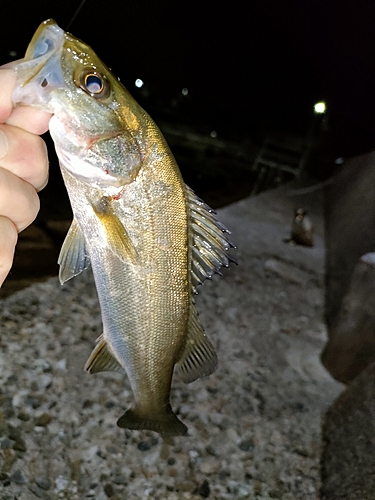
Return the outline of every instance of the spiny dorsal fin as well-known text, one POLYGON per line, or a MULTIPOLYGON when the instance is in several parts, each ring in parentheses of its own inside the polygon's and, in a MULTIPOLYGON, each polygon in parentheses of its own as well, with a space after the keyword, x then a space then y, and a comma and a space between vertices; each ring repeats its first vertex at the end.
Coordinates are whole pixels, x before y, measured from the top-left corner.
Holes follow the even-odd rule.
POLYGON ((133 263, 136 263, 137 253, 135 247, 130 239, 126 230, 123 225, 114 212, 112 204, 112 199, 104 196, 97 205, 93 207, 95 213, 102 224, 105 230, 108 244, 114 254, 124 262, 129 260, 133 263))
POLYGON ((192 261, 191 272, 193 292, 196 293, 196 285, 202 284, 205 279, 211 278, 214 273, 222 274, 219 271, 222 266, 229 267, 230 261, 237 263, 228 253, 229 249, 235 247, 228 237, 230 232, 216 217, 216 212, 206 204, 186 185, 186 192, 190 216, 190 222, 193 235, 192 261))
POLYGON ((74 218, 66 236, 58 258, 58 263, 60 267, 59 272, 59 278, 61 285, 70 279, 76 276, 89 267, 90 263, 90 259, 86 247, 84 236, 76 220, 74 218))
POLYGON ((114 371, 122 373, 124 372, 124 368, 120 364, 114 356, 109 346, 106 341, 101 334, 96 341, 97 342, 85 365, 84 370, 90 373, 95 373, 103 371, 114 371))
POLYGON ((192 382, 200 377, 207 376, 214 372, 217 366, 217 356, 214 347, 205 335, 202 327, 199 321, 195 307, 191 304, 191 308, 188 326, 188 332, 183 352, 179 360, 176 365, 183 382, 188 383, 192 382))

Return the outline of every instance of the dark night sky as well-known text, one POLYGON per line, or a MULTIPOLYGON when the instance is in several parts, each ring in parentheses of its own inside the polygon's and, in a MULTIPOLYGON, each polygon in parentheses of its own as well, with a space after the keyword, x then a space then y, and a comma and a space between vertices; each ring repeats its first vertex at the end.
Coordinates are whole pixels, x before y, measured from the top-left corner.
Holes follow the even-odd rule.
MULTIPOLYGON (((374 149, 375 143, 375 2, 356 2, 283 0, 228 1, 148 2, 140 0, 122 3, 122 8, 118 9, 119 2, 87 0, 69 31, 93 47, 106 64, 113 68, 134 94, 133 82, 138 76, 158 91, 171 95, 178 94, 184 86, 189 89, 189 96, 202 106, 194 109, 198 119, 217 129, 225 122, 242 135, 260 123, 305 133, 312 113, 312 105, 316 100, 325 99, 328 105, 329 125, 333 155, 344 156, 374 149)), ((61 27, 65 28, 80 2, 71 0, 22 2, 15 0, 5 7, 9 12, 0 34, 1 57, 6 63, 9 50, 16 50, 21 56, 40 21, 53 16, 61 27)))

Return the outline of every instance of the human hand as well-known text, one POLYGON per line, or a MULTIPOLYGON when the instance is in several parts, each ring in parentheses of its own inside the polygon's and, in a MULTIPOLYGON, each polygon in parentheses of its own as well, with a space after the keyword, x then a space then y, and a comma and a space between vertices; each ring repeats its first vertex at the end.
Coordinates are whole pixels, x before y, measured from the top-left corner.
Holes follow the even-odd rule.
POLYGON ((13 109, 11 98, 16 79, 14 71, 3 66, 0 70, 0 288, 3 283, 12 265, 16 243, 20 232, 33 222, 39 210, 39 199, 37 192, 44 188, 48 179, 48 162, 46 145, 39 135, 47 131, 51 115, 31 107, 21 106, 13 109))

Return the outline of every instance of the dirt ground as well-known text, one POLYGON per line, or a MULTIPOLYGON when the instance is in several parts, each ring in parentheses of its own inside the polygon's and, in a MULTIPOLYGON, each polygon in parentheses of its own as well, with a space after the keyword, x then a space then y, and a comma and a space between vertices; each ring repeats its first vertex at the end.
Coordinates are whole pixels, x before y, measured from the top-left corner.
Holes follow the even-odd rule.
POLYGON ((315 500, 319 498, 322 415, 342 389, 321 366, 319 355, 327 338, 324 320, 324 239, 321 191, 293 196, 293 186, 288 186, 246 199, 220 210, 219 217, 231 231, 238 249, 234 255, 240 264, 200 288, 197 303, 206 332, 217 348, 220 366, 211 377, 186 385, 175 377, 172 394, 172 406, 189 428, 189 436, 174 439, 173 444, 165 444, 157 434, 146 431, 125 431, 116 427, 116 420, 131 403, 132 397, 129 384, 125 377, 116 373, 86 374, 82 368, 101 330, 100 312, 90 270, 61 287, 56 278, 31 286, 0 301, 0 383, 0 499, 7 499, 129 499, 176 500, 197 498, 315 500), (302 205, 308 212, 316 228, 315 245, 311 249, 284 242, 289 236, 293 209, 302 205))

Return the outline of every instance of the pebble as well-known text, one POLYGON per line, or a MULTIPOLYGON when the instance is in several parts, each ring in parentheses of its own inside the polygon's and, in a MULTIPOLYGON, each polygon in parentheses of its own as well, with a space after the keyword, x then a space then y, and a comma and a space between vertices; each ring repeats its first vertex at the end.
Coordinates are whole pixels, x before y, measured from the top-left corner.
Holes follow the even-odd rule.
POLYGON ((30 420, 30 415, 27 413, 21 410, 20 410, 17 415, 18 419, 25 422, 30 420))
POLYGON ((16 452, 12 449, 7 449, 2 452, 3 457, 3 463, 2 468, 3 472, 9 472, 17 458, 16 452))
POLYGON ((254 443, 253 439, 249 438, 250 439, 242 440, 238 445, 239 449, 246 452, 250 452, 254 450, 254 443))
POLYGON ((209 444, 205 449, 208 454, 213 456, 217 456, 217 452, 215 448, 211 445, 209 444))
POLYGON ((20 438, 16 440, 13 446, 13 449, 18 451, 25 452, 26 452, 27 449, 25 441, 21 438, 20 438))
POLYGON ((55 485, 57 492, 62 491, 66 489, 69 483, 69 481, 61 476, 58 476, 55 481, 55 485))
POLYGON ((39 498, 43 498, 44 497, 44 493, 43 490, 42 490, 35 485, 29 485, 28 488, 35 496, 39 498))
POLYGON ((125 476, 121 475, 116 475, 113 480, 114 483, 118 485, 127 485, 128 483, 128 482, 125 476))
POLYGON ((51 488, 51 484, 49 480, 49 479, 41 477, 36 477, 35 479, 35 483, 42 489, 47 491, 51 488))
POLYGON ((3 450, 12 448, 13 442, 13 441, 7 438, 4 438, 1 442, 1 449, 3 449, 3 450))
POLYGON ((104 487, 104 491, 108 498, 112 497, 115 493, 113 486, 111 483, 107 483, 104 487))
POLYGON ((16 441, 20 439, 22 433, 20 428, 17 428, 10 425, 8 429, 8 437, 12 440, 16 441))
POLYGON ((141 451, 147 451, 151 449, 151 445, 145 441, 140 441, 137 445, 138 449, 141 451))
POLYGON ((52 416, 48 413, 42 413, 37 419, 36 424, 38 426, 46 427, 52 420, 52 416))
MULTIPOLYGON (((302 353, 301 362, 312 353, 317 357, 326 337, 307 337, 306 330, 325 332, 320 309, 311 305, 289 280, 284 281, 273 272, 264 273, 263 261, 279 254, 295 267, 312 268, 316 256, 285 245, 282 241, 284 226, 280 225, 274 238, 267 236, 269 227, 282 217, 284 208, 273 201, 269 220, 259 228, 258 222, 269 209, 266 203, 254 212, 249 208, 235 236, 242 248, 241 266, 232 268, 223 280, 205 284, 197 298, 197 306, 208 336, 217 349, 220 365, 214 374, 186 386, 177 376, 173 379, 171 405, 189 427, 189 436, 175 438, 167 446, 155 432, 118 429, 115 422, 134 401, 127 377, 109 371, 90 376, 82 369, 102 328, 100 313, 90 269, 61 287, 57 278, 30 287, 6 299, 0 299, 0 325, 10 325, 2 339, 0 413, 0 437, 1 488, 8 481, 6 493, 13 499, 83 500, 87 498, 98 500, 190 500, 197 498, 220 500, 255 499, 255 490, 261 491, 257 498, 268 498, 280 488, 283 500, 317 500, 319 489, 319 433, 322 414, 337 394, 334 383, 328 376, 310 381, 308 372, 302 380, 285 354, 292 345, 302 353), (309 321, 298 323, 298 336, 281 332, 303 314, 309 321), (22 471, 29 481, 25 486, 9 480, 15 469, 22 471), (293 375, 286 383, 281 375, 287 366, 293 375), (23 441, 27 451, 14 450, 13 446, 23 441), (308 460, 300 456, 306 446, 309 452, 308 460), (11 416, 10 401, 16 414, 11 416), (306 444, 315 441, 316 448, 306 444), (82 331, 86 340, 80 340, 82 331)), ((233 205, 232 222, 239 219, 244 207, 233 205)), ((316 286, 309 277, 306 294, 316 286)), ((252 199, 254 204, 262 203, 263 195, 252 199)), ((323 277, 323 258, 321 268, 314 272, 323 277)), ((316 290, 323 300, 323 290, 316 290)))
POLYGON ((18 469, 10 476, 10 480, 15 483, 18 484, 24 484, 28 483, 28 479, 24 473, 19 469, 18 469))
POLYGON ((210 494, 210 488, 208 480, 204 480, 200 485, 197 490, 197 492, 200 496, 204 498, 208 498, 210 494))

